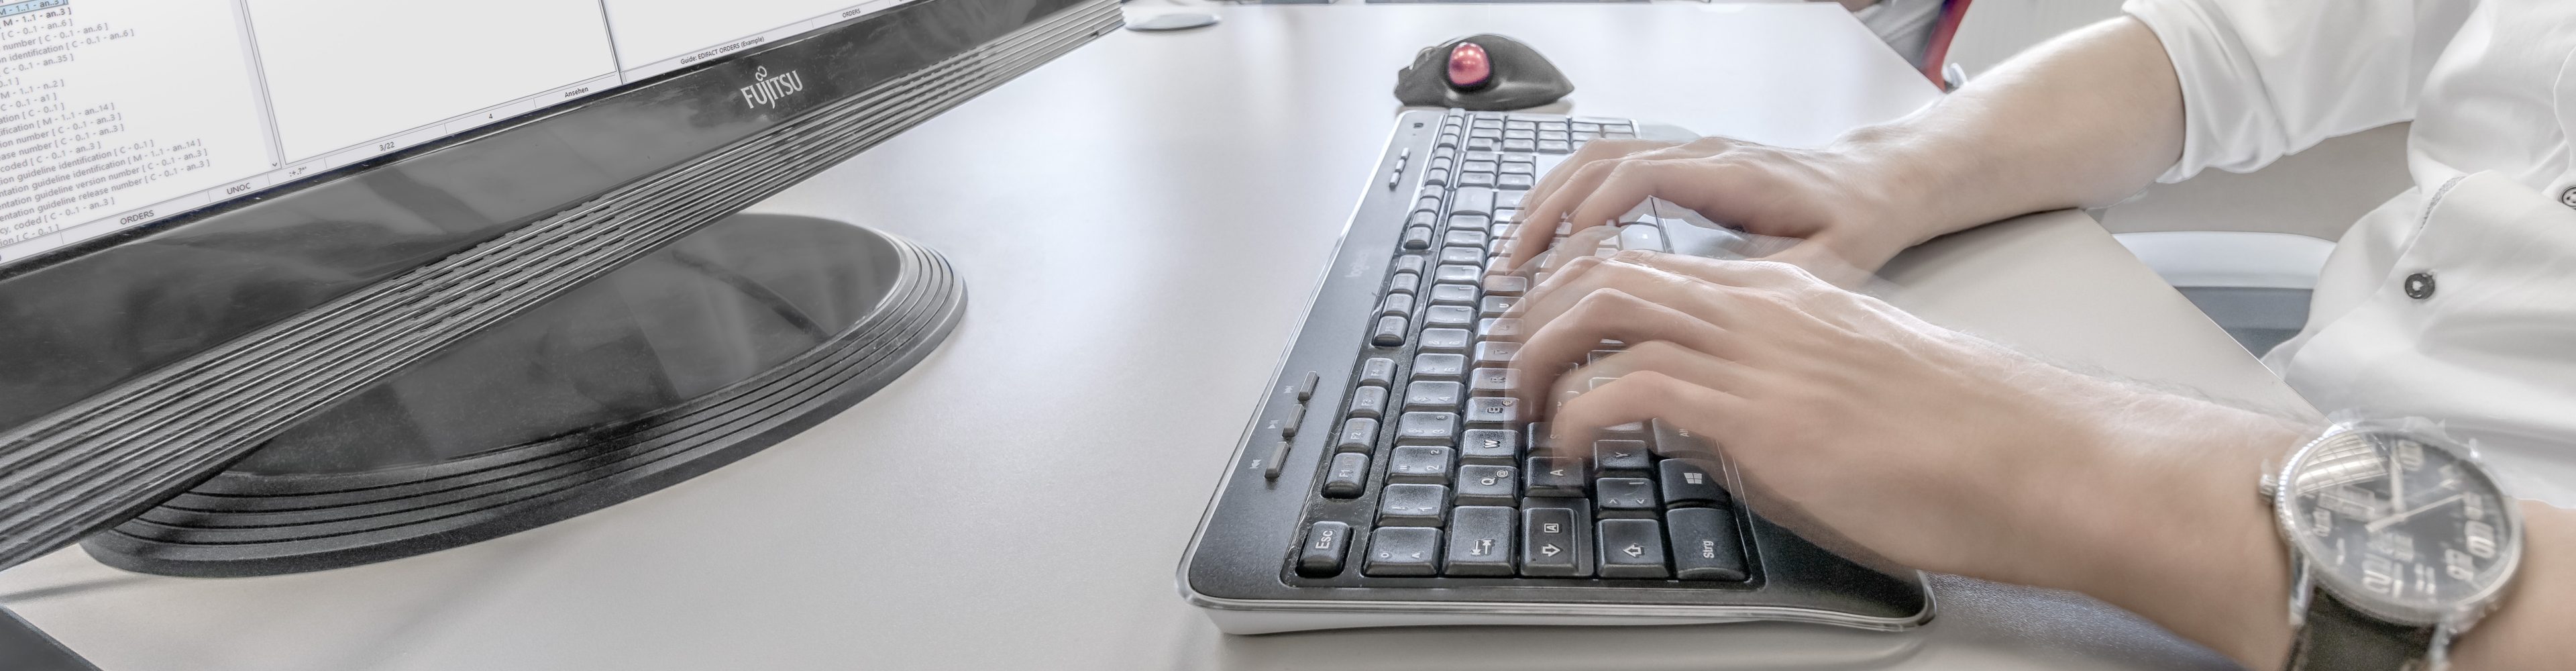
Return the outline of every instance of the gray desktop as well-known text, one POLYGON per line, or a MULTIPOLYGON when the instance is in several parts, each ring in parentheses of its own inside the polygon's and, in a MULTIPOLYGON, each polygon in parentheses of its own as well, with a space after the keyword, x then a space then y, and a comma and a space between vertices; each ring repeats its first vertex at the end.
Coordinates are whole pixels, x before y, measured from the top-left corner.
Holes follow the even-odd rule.
MULTIPOLYGON (((1638 627, 1462 627, 1366 629, 1259 636, 1226 636, 1179 597, 1172 572, 1318 276, 1393 119, 1387 77, 1420 46, 1474 31, 1513 35, 1544 49, 1582 88, 1554 111, 1633 117, 1779 144, 1808 145, 1930 102, 1939 92, 1834 6, 1697 5, 1217 7, 1219 26, 1166 34, 1115 32, 750 206, 750 212, 859 223, 937 249, 975 289, 951 340, 867 400, 729 465, 590 513, 460 547, 322 571, 211 580, 130 574, 67 548, 0 573, 0 603, 107 669, 784 668, 2065 668, 2233 668, 2225 659, 2081 596, 1935 576, 1939 615, 1914 631, 1884 633, 1773 623, 1638 627)), ((1932 319, 2064 361, 2255 402, 2296 402, 2253 359, 2079 212, 2040 214, 1940 240, 1902 256, 1886 270, 1898 303, 1932 319)))

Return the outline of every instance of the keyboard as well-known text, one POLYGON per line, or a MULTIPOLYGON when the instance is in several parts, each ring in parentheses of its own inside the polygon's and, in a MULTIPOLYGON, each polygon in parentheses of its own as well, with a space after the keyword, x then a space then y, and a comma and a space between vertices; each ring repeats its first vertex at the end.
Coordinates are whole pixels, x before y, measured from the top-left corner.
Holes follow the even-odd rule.
MULTIPOLYGON (((1882 630, 1904 629, 1927 621, 1934 607, 1922 574, 1873 570, 1825 550, 1742 506, 1740 476, 1718 447, 1662 420, 1611 427, 1589 447, 1549 450, 1547 430, 1507 395, 1520 327, 1510 310, 1534 278, 1487 273, 1517 234, 1514 218, 1528 187, 1588 139, 1632 137, 1691 139, 1687 131, 1617 119, 1447 110, 1404 112, 1283 363, 1243 438, 1179 568, 1182 593, 1227 632, 1245 634, 1351 627, 1486 624, 1663 624, 1759 620, 1812 622, 1882 630)), ((1659 200, 1632 211, 1595 253, 1630 248, 1721 255, 1744 239, 1659 200)), ((1606 342, 1594 358, 1618 350, 1606 342)))

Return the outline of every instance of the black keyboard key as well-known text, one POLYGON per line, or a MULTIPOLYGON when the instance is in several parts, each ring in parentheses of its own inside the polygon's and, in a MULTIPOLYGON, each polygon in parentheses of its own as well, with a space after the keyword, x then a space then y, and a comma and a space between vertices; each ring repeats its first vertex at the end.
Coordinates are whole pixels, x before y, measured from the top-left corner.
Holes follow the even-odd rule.
POLYGON ((1452 304, 1450 305, 1435 305, 1427 308, 1423 320, 1424 327, 1451 328, 1465 329, 1475 325, 1476 317, 1474 308, 1463 304, 1452 304))
POLYGON ((1281 437, 1294 437, 1300 429, 1307 409, 1303 403, 1291 407, 1287 415, 1280 423, 1281 437))
POLYGON ((1504 397, 1472 397, 1467 400, 1466 421, 1472 425, 1502 427, 1516 423, 1519 419, 1517 399, 1504 397))
POLYGON ((1359 379, 1360 384, 1391 385, 1395 372, 1395 363, 1393 359, 1382 357, 1373 357, 1362 363, 1359 379))
POLYGON ((1417 381, 1430 380, 1459 380, 1465 372, 1466 359, 1463 355, 1434 353, 1417 355, 1412 370, 1412 378, 1417 381))
POLYGON ((1336 521, 1319 521, 1311 524, 1299 553, 1297 569, 1301 575, 1317 578, 1336 576, 1342 572, 1346 548, 1349 542, 1350 527, 1347 523, 1336 521))
POLYGON ((1413 251, 1430 250, 1433 241, 1432 228, 1428 226, 1412 226, 1407 228, 1401 243, 1403 249, 1413 251))
POLYGON ((1522 510, 1520 549, 1520 575, 1533 577, 1585 577, 1593 573, 1591 523, 1583 507, 1573 507, 1529 507, 1522 510))
POLYGON ((1417 292, 1420 286, 1420 275, 1410 272, 1398 272, 1390 276, 1387 289, 1388 293, 1412 294, 1417 292))
POLYGON ((1421 332, 1420 347, 1423 351, 1436 352, 1465 353, 1472 338, 1470 331, 1462 328, 1426 328, 1421 332))
POLYGON ((1418 275, 1427 270, 1426 259, 1423 255, 1414 255, 1410 254, 1398 257, 1393 265, 1392 272, 1406 272, 1418 275))
POLYGON ((1482 268, 1476 265, 1445 263, 1435 267, 1433 275, 1435 282, 1474 283, 1480 281, 1483 274, 1482 268))
POLYGON ((1488 242, 1488 238, 1485 232, 1474 230, 1450 230, 1443 235, 1442 244, 1447 245, 1474 246, 1480 247, 1488 242))
POLYGON ((1518 275, 1490 275, 1485 280, 1484 287, 1487 294, 1495 294, 1516 296, 1525 292, 1529 286, 1529 278, 1518 275))
POLYGON ((1380 318, 1371 336, 1371 343, 1379 347, 1398 347, 1404 345, 1408 323, 1407 318, 1389 316, 1380 318))
POLYGON ((1653 460, 1644 441, 1623 439, 1595 440, 1593 453, 1595 469, 1605 472, 1616 472, 1625 476, 1642 477, 1652 470, 1653 460))
POLYGON ((1335 452, 1358 452, 1365 453, 1373 450, 1379 431, 1379 420, 1367 418, 1353 418, 1346 420, 1336 439, 1335 452))
POLYGON ((1480 288, 1473 284, 1440 283, 1434 285, 1429 295, 1431 302, 1440 305, 1453 305, 1463 307, 1475 304, 1480 294, 1480 288))
POLYGON ((1385 296, 1379 307, 1378 314, 1383 317, 1406 317, 1412 314, 1415 303, 1415 298, 1412 294, 1398 293, 1390 293, 1385 296))
POLYGON ((1718 480, 1719 471, 1707 462, 1691 459, 1666 459, 1658 464, 1660 482, 1664 500, 1670 507, 1711 506, 1725 507, 1731 505, 1731 497, 1718 480))
POLYGON ((1462 188, 1457 190, 1451 210, 1452 215, 1466 214, 1491 216, 1495 201, 1495 191, 1488 188, 1462 188))
POLYGON ((1458 429, 1458 415, 1453 412, 1406 412, 1401 415, 1398 421, 1397 443, 1406 445, 1423 444, 1445 446, 1454 444, 1458 429))
POLYGON ((1462 463, 1476 465, 1510 466, 1518 464, 1519 437, 1516 431, 1505 429, 1469 429, 1463 434, 1459 449, 1462 463))
POLYGON ((1415 381, 1408 384, 1405 397, 1405 410, 1410 411, 1424 411, 1453 413, 1459 410, 1464 397, 1464 389, 1461 383, 1453 381, 1415 381))
POLYGON ((1482 299, 1480 306, 1480 317, 1501 317, 1506 316, 1517 302, 1517 297, 1503 296, 1489 296, 1482 299))
POLYGON ((1596 516, 1603 518, 1634 517, 1651 518, 1661 507, 1651 479, 1639 478, 1609 477, 1595 480, 1594 497, 1596 504, 1596 516))
POLYGON ((1477 336, 1483 340, 1517 341, 1522 337, 1521 320, 1517 318, 1482 318, 1477 325, 1477 336))
POLYGON ((1580 459, 1535 456, 1528 459, 1524 475, 1526 486, 1526 496, 1539 497, 1582 497, 1586 495, 1586 486, 1589 482, 1585 467, 1580 459))
POLYGON ((1479 342, 1475 348, 1475 364, 1480 367, 1508 367, 1516 356, 1521 343, 1502 341, 1479 342))
MULTIPOLYGON (((1464 214, 1451 216, 1448 220, 1451 230, 1485 230, 1491 225, 1492 219, 1486 215, 1477 215, 1464 214)), ((1480 258, 1469 262, 1481 262, 1480 258)))
POLYGON ((1462 506, 1512 506, 1519 498, 1517 469, 1511 466, 1467 465, 1459 468, 1455 491, 1456 503, 1462 506))
POLYGON ((1382 386, 1368 385, 1357 388, 1354 392, 1346 414, 1350 417, 1375 419, 1383 416, 1387 408, 1388 398, 1388 389, 1382 386))
POLYGON ((1378 526, 1414 526, 1437 527, 1445 523, 1448 506, 1448 489, 1445 485, 1427 484, 1388 484, 1380 492, 1378 519, 1378 526))
POLYGON ((1356 498, 1363 493, 1369 474, 1369 454, 1354 452, 1344 452, 1334 455, 1328 466, 1325 481, 1321 488, 1323 495, 1332 498, 1356 498))
POLYGON ((1419 527, 1381 527, 1372 532, 1367 558, 1363 567, 1363 574, 1371 576, 1430 576, 1437 575, 1441 533, 1439 529, 1419 527))
POLYGON ((1664 539, 1659 523, 1652 519, 1609 519, 1598 522, 1599 551, 1601 560, 1600 576, 1604 578, 1662 579, 1669 575, 1665 562, 1664 539))
POLYGON ((1545 454, 1553 451, 1555 444, 1548 422, 1532 422, 1526 426, 1526 439, 1525 443, 1533 454, 1545 454))
POLYGON ((1515 388, 1516 379, 1511 369, 1495 367, 1478 367, 1469 374, 1469 389, 1471 396, 1501 396, 1510 394, 1515 388))
MULTIPOLYGON (((1501 209, 1515 209, 1522 206, 1526 192, 1499 192, 1492 195, 1495 199, 1494 207, 1501 209)), ((1519 157, 1526 160, 1530 157, 1519 157)))
POLYGON ((1715 451, 1706 443, 1690 432, 1662 419, 1650 421, 1653 442, 1652 449, 1657 455, 1669 458, 1684 458, 1715 459, 1715 451))
POLYGON ((1482 506, 1460 506, 1453 511, 1447 542, 1448 549, 1442 573, 1451 576, 1510 576, 1515 570, 1512 554, 1516 511, 1508 507, 1482 506))
POLYGON ((1750 577, 1740 541, 1735 517, 1728 510, 1712 508, 1692 508, 1669 511, 1666 518, 1676 577, 1686 580, 1742 581, 1750 577))
POLYGON ((1446 447, 1430 446, 1400 446, 1391 451, 1388 463, 1389 482, 1408 484, 1448 484, 1451 470, 1452 449, 1446 447))
POLYGON ((1295 388, 1296 399, 1302 402, 1310 400, 1320 384, 1321 377, 1318 372, 1309 371, 1304 374, 1295 388))
MULTIPOLYGON (((1532 175, 1526 174, 1507 173, 1498 175, 1495 185, 1502 189, 1525 190, 1531 188, 1534 182, 1532 175)), ((1561 142, 1557 145, 1562 147, 1561 142)))
POLYGON ((1481 247, 1459 246, 1448 246, 1442 248, 1438 261, 1443 264, 1468 264, 1482 267, 1486 262, 1487 256, 1481 247))
POLYGON ((1436 210, 1418 210, 1411 215, 1407 223, 1414 226, 1430 227, 1437 223, 1438 217, 1436 210))

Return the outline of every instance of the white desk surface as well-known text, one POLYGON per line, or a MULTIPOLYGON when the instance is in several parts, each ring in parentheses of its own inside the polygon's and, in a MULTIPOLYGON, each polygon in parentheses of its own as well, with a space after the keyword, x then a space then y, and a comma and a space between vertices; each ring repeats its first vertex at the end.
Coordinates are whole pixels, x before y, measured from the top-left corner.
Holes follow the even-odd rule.
MULTIPOLYGON (((1774 143, 1816 144, 1851 126, 1898 117, 1936 93, 1834 5, 1344 6, 1220 7, 1222 26, 1177 34, 1114 33, 783 194, 756 209, 832 217, 893 230, 947 253, 970 283, 969 313, 951 341, 897 383, 809 432, 705 476, 583 517, 472 546, 374 565, 300 575, 212 580, 123 575, 67 550, 0 574, 0 600, 109 671, 431 669, 1635 669, 1696 668, 2117 669, 2230 668, 2214 655, 2084 598, 1946 578, 1938 581, 1939 617, 1902 635, 1771 624, 1660 627, 1391 629, 1238 637, 1220 634, 1175 592, 1177 560, 1380 152, 1393 116, 1392 75, 1421 46, 1479 31, 1527 39, 1577 81, 1574 113, 1638 117, 1774 143)), ((2083 216, 2059 212, 1977 230, 1910 253, 1889 269, 1905 303, 1930 317, 2066 361, 2232 397, 2285 400, 2285 388, 2083 216)))

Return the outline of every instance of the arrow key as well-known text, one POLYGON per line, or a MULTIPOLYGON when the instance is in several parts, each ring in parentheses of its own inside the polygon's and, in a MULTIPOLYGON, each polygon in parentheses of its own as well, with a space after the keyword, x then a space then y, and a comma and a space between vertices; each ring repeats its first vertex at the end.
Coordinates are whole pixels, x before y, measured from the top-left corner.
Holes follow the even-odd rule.
POLYGON ((1613 519, 1599 521, 1598 550, 1602 559, 1601 578, 1663 579, 1669 575, 1665 562, 1664 540, 1660 523, 1651 519, 1613 519))
POLYGON ((1520 541, 1520 575, 1534 577, 1587 577, 1593 573, 1591 554, 1593 547, 1590 537, 1591 525, 1588 514, 1579 507, 1523 508, 1521 518, 1520 541))

